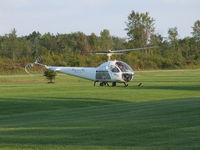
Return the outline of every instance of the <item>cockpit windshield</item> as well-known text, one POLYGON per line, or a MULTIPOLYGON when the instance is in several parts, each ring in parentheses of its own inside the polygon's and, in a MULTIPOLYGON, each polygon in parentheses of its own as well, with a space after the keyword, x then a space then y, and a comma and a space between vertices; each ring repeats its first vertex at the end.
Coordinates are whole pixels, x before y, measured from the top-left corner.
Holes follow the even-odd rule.
POLYGON ((113 65, 111 65, 110 68, 111 71, 116 73, 119 72, 120 72, 117 66, 113 65))
POLYGON ((130 66, 123 62, 119 62, 121 61, 117 62, 116 63, 116 64, 121 71, 122 72, 132 72, 133 71, 130 66))

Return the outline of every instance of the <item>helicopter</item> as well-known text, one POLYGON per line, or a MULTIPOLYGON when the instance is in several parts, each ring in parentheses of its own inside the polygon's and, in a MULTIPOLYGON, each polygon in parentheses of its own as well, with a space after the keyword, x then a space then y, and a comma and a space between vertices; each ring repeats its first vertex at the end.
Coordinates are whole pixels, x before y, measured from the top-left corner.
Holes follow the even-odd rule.
POLYGON ((98 81, 100 86, 110 86, 109 83, 112 83, 113 88, 118 83, 123 83, 125 87, 127 87, 129 82, 134 79, 134 72, 132 68, 126 63, 122 61, 115 60, 111 60, 111 56, 116 54, 120 54, 127 53, 131 51, 140 50, 150 49, 153 48, 158 48, 156 47, 145 47, 143 48, 136 48, 130 49, 116 50, 96 51, 92 51, 89 53, 102 54, 106 54, 108 57, 108 61, 104 63, 97 67, 69 67, 51 66, 45 65, 40 63, 41 59, 42 58, 37 59, 34 63, 27 64, 25 67, 25 72, 29 73, 28 69, 36 65, 44 67, 46 69, 62 73, 69 75, 78 77, 93 81, 95 86, 98 81))

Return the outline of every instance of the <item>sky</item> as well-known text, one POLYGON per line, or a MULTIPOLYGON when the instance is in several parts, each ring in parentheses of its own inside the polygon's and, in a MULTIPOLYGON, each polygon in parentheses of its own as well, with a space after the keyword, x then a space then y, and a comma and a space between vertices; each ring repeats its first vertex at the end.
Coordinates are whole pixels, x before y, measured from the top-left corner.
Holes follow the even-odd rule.
POLYGON ((98 35, 104 29, 108 29, 111 35, 126 38, 128 37, 125 30, 128 16, 133 10, 141 13, 148 12, 151 17, 155 19, 155 32, 160 34, 166 37, 169 28, 178 27, 179 37, 183 38, 187 36, 191 36, 192 28, 195 21, 200 20, 200 0, 0 0, 0 35, 10 33, 13 28, 16 28, 18 36, 27 35, 34 31, 38 31, 43 34, 49 32, 54 34, 61 33, 70 33, 79 31, 88 35, 94 33, 98 35))

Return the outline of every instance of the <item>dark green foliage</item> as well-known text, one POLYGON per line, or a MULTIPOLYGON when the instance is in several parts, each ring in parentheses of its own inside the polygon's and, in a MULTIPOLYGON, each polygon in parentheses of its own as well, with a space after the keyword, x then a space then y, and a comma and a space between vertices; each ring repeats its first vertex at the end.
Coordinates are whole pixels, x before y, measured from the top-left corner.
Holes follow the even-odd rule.
POLYGON ((56 72, 51 70, 45 70, 44 72, 44 76, 50 81, 47 83, 53 83, 53 80, 55 80, 56 72))
POLYGON ((142 69, 155 69, 192 68, 198 68, 200 65, 200 21, 198 20, 194 23, 193 28, 192 37, 187 37, 180 39, 178 37, 178 29, 175 27, 169 29, 168 33, 169 35, 167 40, 158 33, 154 33, 154 24, 155 20, 147 13, 141 13, 132 11, 128 18, 126 31, 129 38, 128 40, 118 37, 110 35, 109 30, 105 29, 100 32, 100 36, 93 33, 89 35, 87 35, 81 32, 77 32, 68 34, 56 34, 56 35, 49 33, 42 34, 35 31, 26 36, 17 37, 16 31, 14 28, 10 33, 0 37, 0 72, 15 72, 23 69, 27 62, 31 62, 39 56, 43 57, 45 62, 44 63, 49 65, 66 66, 97 66, 107 60, 107 57, 103 55, 99 55, 89 54, 88 51, 96 51, 114 49, 124 49, 149 46, 159 46, 159 49, 152 49, 141 51, 135 51, 124 55, 111 57, 114 59, 119 59, 126 62, 135 68, 142 69))

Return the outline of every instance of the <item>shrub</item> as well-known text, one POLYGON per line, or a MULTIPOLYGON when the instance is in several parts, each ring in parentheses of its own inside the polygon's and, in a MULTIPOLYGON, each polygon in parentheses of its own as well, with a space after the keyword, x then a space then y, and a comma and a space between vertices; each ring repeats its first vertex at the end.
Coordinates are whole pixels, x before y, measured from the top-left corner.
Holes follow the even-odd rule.
POLYGON ((54 83, 53 80, 55 81, 56 72, 51 70, 45 70, 44 72, 44 76, 46 76, 46 78, 50 81, 47 83, 54 83))

